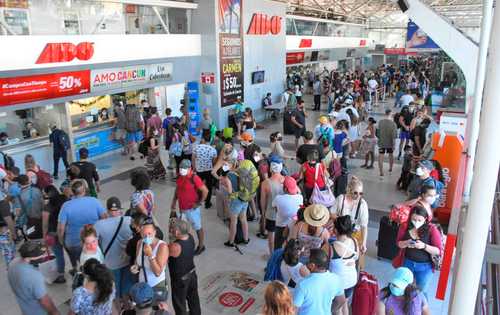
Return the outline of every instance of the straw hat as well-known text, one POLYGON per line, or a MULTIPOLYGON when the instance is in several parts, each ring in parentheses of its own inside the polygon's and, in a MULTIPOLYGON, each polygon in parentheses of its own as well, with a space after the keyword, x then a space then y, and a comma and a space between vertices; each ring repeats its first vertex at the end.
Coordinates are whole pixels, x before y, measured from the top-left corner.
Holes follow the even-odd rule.
POLYGON ((304 212, 304 218, 307 224, 317 227, 324 226, 328 221, 330 217, 330 214, 328 210, 325 206, 318 204, 314 204, 307 207, 304 212))

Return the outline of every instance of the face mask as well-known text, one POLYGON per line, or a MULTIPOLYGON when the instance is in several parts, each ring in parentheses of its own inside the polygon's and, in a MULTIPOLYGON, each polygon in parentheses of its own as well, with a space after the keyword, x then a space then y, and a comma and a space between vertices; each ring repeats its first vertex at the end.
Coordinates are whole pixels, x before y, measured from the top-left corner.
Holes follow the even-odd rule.
POLYGON ((418 167, 416 170, 416 175, 419 176, 419 177, 424 175, 424 172, 421 167, 418 167))
POLYGON ((226 164, 225 163, 222 167, 222 169, 224 172, 228 172, 230 170, 230 166, 226 164))
POLYGON ((425 223, 421 221, 419 221, 411 220, 412 223, 415 228, 418 229, 425 223))
POLYGON ((282 141, 283 139, 283 137, 279 137, 278 136, 277 141, 282 141))
POLYGON ((434 204, 434 203, 438 197, 439 196, 428 196, 430 197, 425 197, 425 201, 429 204, 431 205, 434 204))
POLYGON ((399 297, 404 295, 404 290, 395 286, 392 284, 390 284, 389 287, 390 290, 392 295, 399 297))
POLYGON ((283 164, 281 163, 271 163, 270 168, 272 173, 281 173, 281 172, 283 168, 283 164))
POLYGON ((153 242, 153 237, 147 236, 143 238, 143 243, 146 245, 151 245, 153 242))
POLYGON ((179 173, 181 176, 185 176, 187 175, 189 170, 187 169, 181 169, 183 168, 179 169, 179 173))
POLYGON ((256 155, 255 157, 254 155, 254 160, 255 162, 259 162, 261 159, 262 158, 258 155, 256 155))

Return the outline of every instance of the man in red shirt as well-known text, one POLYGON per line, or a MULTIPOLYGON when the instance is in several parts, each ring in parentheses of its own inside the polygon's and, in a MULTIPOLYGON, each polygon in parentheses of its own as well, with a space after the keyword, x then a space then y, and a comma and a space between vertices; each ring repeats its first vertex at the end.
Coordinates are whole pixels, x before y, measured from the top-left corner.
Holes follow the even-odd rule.
POLYGON ((197 255, 201 254, 205 249, 204 242, 204 232, 202 226, 201 213, 200 209, 201 205, 205 200, 208 194, 208 190, 199 176, 195 175, 191 168, 191 161, 185 159, 181 161, 179 168, 179 175, 176 183, 176 187, 171 206, 172 212, 176 214, 176 204, 178 200, 181 219, 189 222, 196 231, 198 238, 198 246, 195 253, 197 255))

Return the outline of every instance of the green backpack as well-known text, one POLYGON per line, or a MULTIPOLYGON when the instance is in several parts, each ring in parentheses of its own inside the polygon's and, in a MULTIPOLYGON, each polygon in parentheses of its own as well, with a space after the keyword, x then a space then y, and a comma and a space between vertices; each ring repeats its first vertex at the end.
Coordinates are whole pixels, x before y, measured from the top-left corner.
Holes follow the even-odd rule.
POLYGON ((255 197, 260 181, 257 169, 255 167, 252 161, 248 160, 241 161, 237 171, 238 175, 238 191, 233 195, 243 201, 247 202, 251 200, 255 197))

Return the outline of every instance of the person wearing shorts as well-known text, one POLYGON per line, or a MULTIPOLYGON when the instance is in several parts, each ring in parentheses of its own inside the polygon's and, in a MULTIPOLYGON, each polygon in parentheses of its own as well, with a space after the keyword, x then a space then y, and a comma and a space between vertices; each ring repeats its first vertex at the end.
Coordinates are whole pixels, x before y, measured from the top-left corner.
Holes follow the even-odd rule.
POLYGON ((386 152, 389 156, 389 172, 392 172, 394 162, 394 158, 393 154, 395 145, 395 140, 397 136, 397 127, 395 123, 392 118, 392 110, 388 108, 385 112, 385 117, 379 120, 377 130, 379 153, 379 166, 380 176, 383 177, 384 175, 383 167, 384 159, 386 152))
POLYGON ((299 138, 303 137, 306 130, 306 120, 307 114, 305 110, 304 102, 301 100, 297 102, 297 106, 293 113, 292 112, 291 120, 291 124, 292 122, 294 128, 295 142, 295 147, 297 150, 298 146, 299 138))
MULTIPOLYGON (((230 247, 235 247, 235 240, 238 220, 240 220, 241 224, 244 241, 243 244, 248 244, 249 242, 248 232, 247 211, 249 205, 248 201, 241 200, 238 196, 231 197, 229 206, 230 222, 228 240, 224 244, 225 246, 230 247)), ((229 172, 227 176, 230 179, 232 188, 234 193, 236 193, 235 189, 237 189, 238 175, 234 172, 229 172)))
POLYGON ((204 245, 204 231, 202 226, 201 213, 200 207, 207 197, 208 193, 208 190, 201 178, 193 173, 190 160, 184 159, 179 163, 179 175, 176 181, 176 188, 171 205, 171 216, 177 215, 184 220, 190 223, 197 234, 198 238, 198 246, 195 252, 195 255, 199 255, 206 249, 204 245), (177 214, 176 207, 177 201, 179 206, 180 214, 178 215, 177 214))

